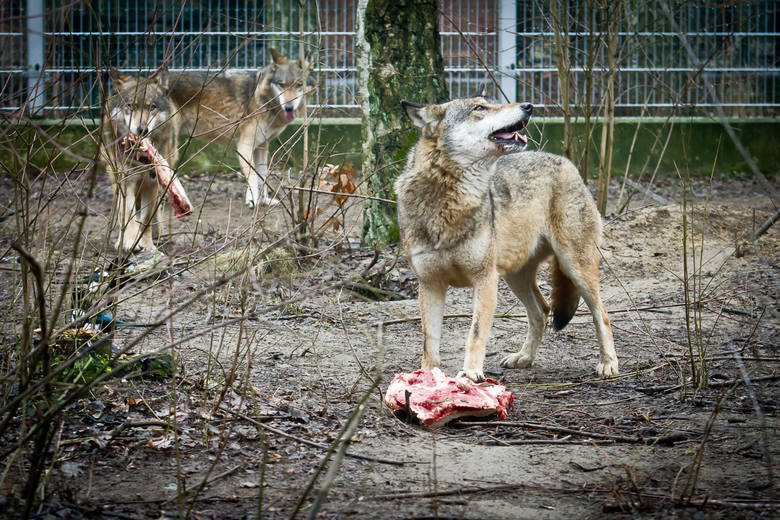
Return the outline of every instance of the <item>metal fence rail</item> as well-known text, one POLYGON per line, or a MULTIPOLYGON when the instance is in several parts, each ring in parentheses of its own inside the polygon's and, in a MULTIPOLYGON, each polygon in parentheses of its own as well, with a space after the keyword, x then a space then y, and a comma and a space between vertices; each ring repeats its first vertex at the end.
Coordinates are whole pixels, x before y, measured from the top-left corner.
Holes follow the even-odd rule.
MULTIPOLYGON (((8 0, 0 3, 0 111, 14 111, 25 108, 49 117, 94 114, 105 91, 108 67, 129 73, 150 73, 164 62, 170 70, 256 70, 268 63, 268 47, 276 47, 284 55, 298 57, 302 22, 305 47, 317 58, 315 73, 321 85, 309 106, 328 116, 358 115, 354 36, 356 0, 310 0, 301 14, 298 0, 228 0, 195 2, 115 0, 82 1, 64 5, 53 0, 8 0), (30 96, 39 80, 38 96, 30 96)), ((619 29, 619 67, 616 75, 617 115, 655 115, 673 112, 706 116, 713 106, 704 86, 709 80, 716 86, 721 102, 733 116, 773 116, 778 114, 778 6, 776 0, 749 0, 721 3, 673 0, 625 1, 628 13, 619 29), (662 2, 668 2, 681 29, 706 66, 700 71, 684 52, 679 37, 663 13, 662 2)), ((535 0, 440 0, 440 29, 446 77, 453 97, 473 95, 492 74, 499 86, 490 82, 488 92, 494 97, 530 101, 555 116, 561 103, 558 73, 553 47, 554 35, 548 3, 535 0)), ((567 0, 572 93, 570 101, 576 113, 586 105, 584 90, 588 51, 594 50, 593 93, 589 103, 597 114, 603 88, 605 55, 603 10, 587 11, 587 0, 567 0)))
MULTIPOLYGON (((700 1, 647 0, 627 2, 630 16, 624 16, 618 32, 619 66, 616 76, 617 115, 665 114, 672 111, 708 116, 713 104, 707 93, 706 82, 712 82, 717 90, 720 104, 733 116, 777 115, 779 100, 778 93, 778 3, 774 0, 743 0, 739 2, 723 3, 700 1), (704 64, 703 70, 696 67, 683 47, 680 38, 665 13, 664 4, 669 6, 679 28, 704 64)), ((533 0, 518 0, 518 59, 516 72, 519 98, 532 100, 537 104, 557 106, 561 103, 557 68, 552 48, 554 35, 549 10, 533 0)), ((585 0, 568 0, 568 9, 570 18, 568 43, 572 62, 571 77, 573 88, 572 103, 577 106, 585 105, 583 85, 585 81, 587 57, 590 48, 595 50, 597 67, 593 70, 594 86, 591 105, 599 106, 605 73, 601 67, 606 63, 604 39, 605 24, 603 8, 588 13, 585 0), (589 14, 594 19, 588 24, 589 14)))

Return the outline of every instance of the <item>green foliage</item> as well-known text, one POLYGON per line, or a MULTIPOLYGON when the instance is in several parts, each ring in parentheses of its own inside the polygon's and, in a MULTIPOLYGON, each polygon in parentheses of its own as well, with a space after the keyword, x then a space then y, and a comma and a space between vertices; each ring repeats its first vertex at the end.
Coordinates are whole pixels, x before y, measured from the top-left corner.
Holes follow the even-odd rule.
MULTIPOLYGON (((109 356, 102 354, 90 352, 80 357, 69 367, 59 370, 58 377, 60 381, 72 383, 87 383, 95 379, 98 375, 111 371, 109 364, 109 356)), ((56 371, 63 361, 56 355, 51 367, 56 371)))

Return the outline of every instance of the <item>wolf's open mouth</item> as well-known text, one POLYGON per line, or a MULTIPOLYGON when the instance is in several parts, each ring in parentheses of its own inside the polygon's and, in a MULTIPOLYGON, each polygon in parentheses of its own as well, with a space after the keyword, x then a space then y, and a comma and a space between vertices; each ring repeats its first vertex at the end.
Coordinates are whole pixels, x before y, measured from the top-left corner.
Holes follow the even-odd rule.
POLYGON ((285 118, 288 123, 293 121, 295 117, 295 111, 294 109, 290 109, 284 108, 284 112, 285 118))
POLYGON ((519 132, 524 129, 527 123, 527 118, 520 121, 491 133, 488 137, 493 141, 504 144, 516 144, 520 142, 527 145, 528 138, 519 132))

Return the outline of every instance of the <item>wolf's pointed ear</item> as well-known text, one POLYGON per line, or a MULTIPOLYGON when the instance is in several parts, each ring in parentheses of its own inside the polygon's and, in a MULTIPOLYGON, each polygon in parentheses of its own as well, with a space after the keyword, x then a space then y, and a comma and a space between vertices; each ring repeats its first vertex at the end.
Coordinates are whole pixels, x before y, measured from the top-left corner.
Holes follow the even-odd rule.
POLYGON ((115 67, 110 67, 109 72, 109 76, 114 83, 118 85, 119 84, 126 82, 131 79, 131 76, 120 73, 115 67))
POLYGON ((156 77, 157 83, 164 91, 168 92, 170 89, 170 77, 169 79, 170 74, 166 70, 159 73, 156 77))
POLYGON ((480 82, 480 84, 477 93, 475 97, 480 97, 485 98, 487 95, 488 86, 489 84, 487 80, 480 82))
POLYGON ((270 53, 272 57, 273 61, 275 65, 280 65, 285 62, 287 58, 281 55, 280 55, 276 49, 276 48, 271 47, 273 48, 270 48, 270 53))
POLYGON ((311 68, 312 66, 311 62, 312 52, 310 51, 306 51, 303 57, 298 60, 301 67, 303 69, 311 68))
POLYGON ((426 105, 414 103, 402 99, 401 103, 405 111, 415 127, 424 128, 428 123, 424 113, 426 105))
POLYGON ((425 105, 413 103, 403 100, 402 99, 401 103, 414 126, 422 130, 422 136, 427 138, 435 134, 435 127, 440 123, 444 113, 444 109, 439 105, 425 105))

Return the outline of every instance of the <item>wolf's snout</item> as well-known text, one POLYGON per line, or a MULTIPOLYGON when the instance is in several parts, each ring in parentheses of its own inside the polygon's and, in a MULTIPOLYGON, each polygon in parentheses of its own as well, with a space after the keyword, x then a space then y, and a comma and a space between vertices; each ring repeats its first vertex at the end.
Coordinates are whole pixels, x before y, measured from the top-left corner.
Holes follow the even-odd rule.
POLYGON ((533 111, 533 106, 531 103, 527 102, 521 104, 521 108, 530 115, 533 111))
POLYGON ((143 124, 139 124, 137 128, 137 134, 140 136, 144 136, 148 134, 149 130, 148 126, 143 124))
POLYGON ((291 104, 285 104, 283 107, 285 111, 294 111, 294 106, 291 104))

